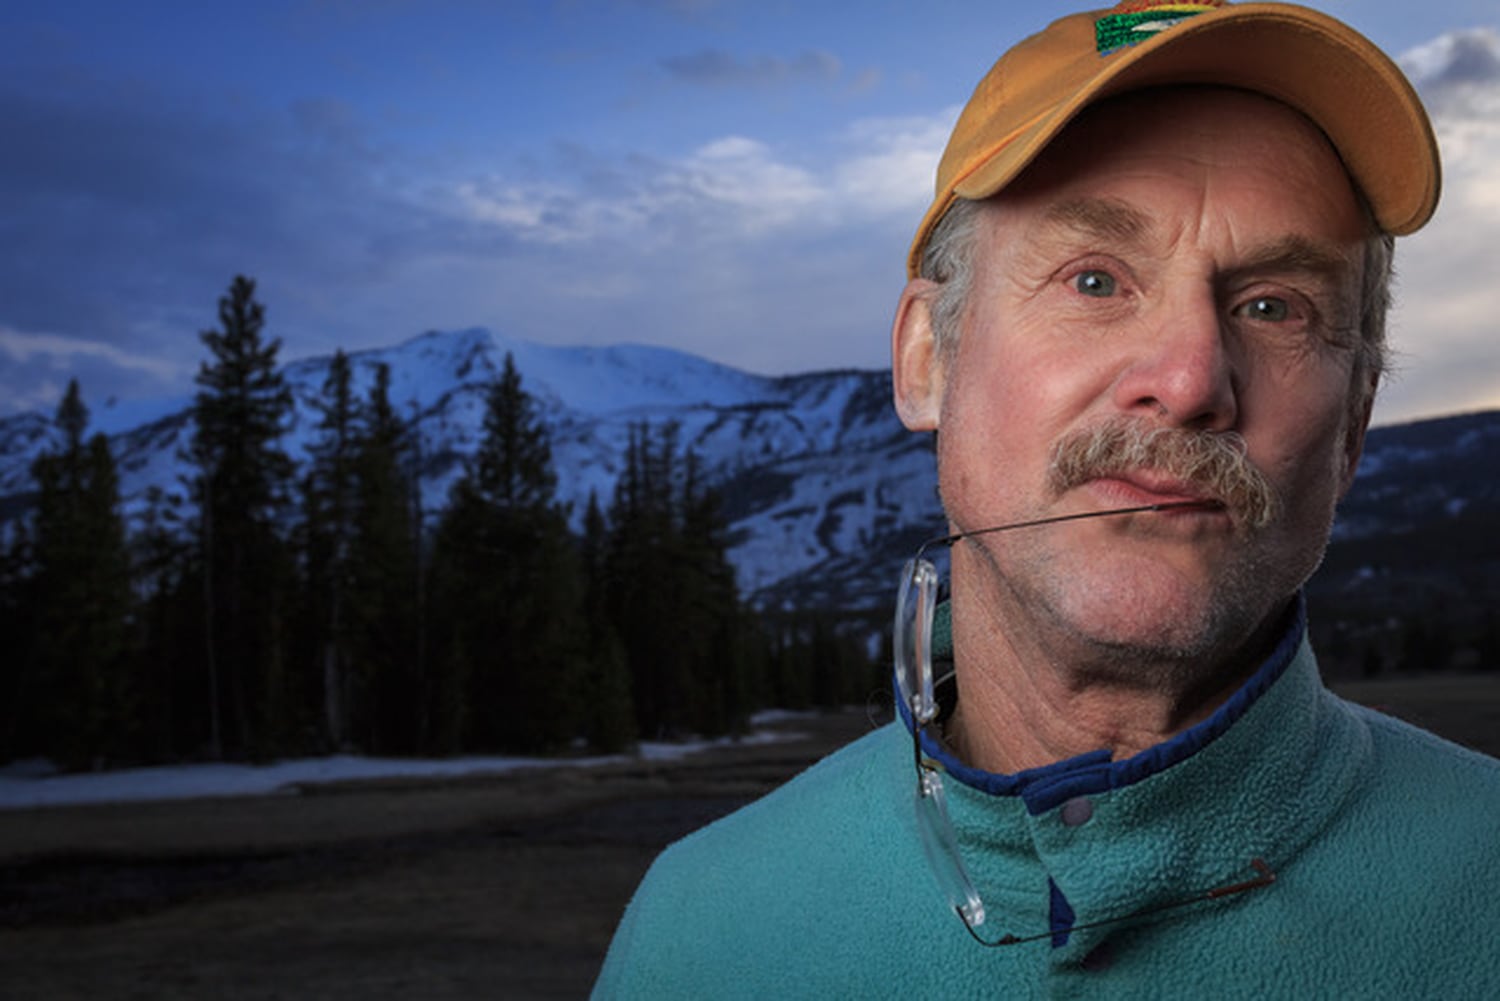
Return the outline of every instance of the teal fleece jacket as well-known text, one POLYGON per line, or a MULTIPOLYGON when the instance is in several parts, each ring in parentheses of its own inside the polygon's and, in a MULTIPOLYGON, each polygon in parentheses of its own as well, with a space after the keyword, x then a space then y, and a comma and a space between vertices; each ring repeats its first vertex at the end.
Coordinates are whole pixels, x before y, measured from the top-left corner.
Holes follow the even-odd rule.
POLYGON ((924 750, 948 768, 948 801, 963 855, 988 910, 984 936, 1047 934, 1041 940, 993 949, 976 944, 948 905, 926 862, 916 827, 911 732, 898 720, 833 754, 773 793, 670 847, 654 864, 623 917, 595 989, 596 998, 1221 998, 1500 998, 1500 762, 1331 695, 1321 683, 1299 611, 1280 647, 1248 683, 1207 721, 1137 756, 1115 762, 1103 751, 1015 775, 988 774, 963 766, 934 743, 924 750), (1263 859, 1276 872, 1275 882, 1254 890, 1096 927, 1083 926, 1256 876, 1251 859, 1263 859))

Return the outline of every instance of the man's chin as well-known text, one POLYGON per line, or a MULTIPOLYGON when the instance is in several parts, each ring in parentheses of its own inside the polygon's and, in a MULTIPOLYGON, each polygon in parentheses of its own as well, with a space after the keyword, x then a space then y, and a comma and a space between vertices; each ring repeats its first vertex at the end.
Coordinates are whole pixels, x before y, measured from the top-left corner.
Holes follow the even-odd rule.
POLYGON ((1246 603, 1218 596, 1212 584, 1176 574, 1114 575, 1103 578, 1091 576, 1078 580, 1052 603, 1064 631, 1083 643, 1087 648, 1112 660, 1179 661, 1209 661, 1242 644, 1254 626, 1243 612, 1246 603))

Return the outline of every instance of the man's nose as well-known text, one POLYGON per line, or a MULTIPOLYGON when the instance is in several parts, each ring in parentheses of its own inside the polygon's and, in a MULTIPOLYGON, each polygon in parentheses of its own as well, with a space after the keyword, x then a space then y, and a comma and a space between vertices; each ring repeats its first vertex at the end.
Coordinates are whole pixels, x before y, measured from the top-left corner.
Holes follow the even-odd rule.
POLYGON ((1230 430, 1238 419, 1238 374, 1226 340, 1226 328, 1211 290, 1206 289, 1175 297, 1171 303, 1163 303, 1158 320, 1144 324, 1132 358, 1115 383, 1115 403, 1125 412, 1162 420, 1173 426, 1207 430, 1230 430))

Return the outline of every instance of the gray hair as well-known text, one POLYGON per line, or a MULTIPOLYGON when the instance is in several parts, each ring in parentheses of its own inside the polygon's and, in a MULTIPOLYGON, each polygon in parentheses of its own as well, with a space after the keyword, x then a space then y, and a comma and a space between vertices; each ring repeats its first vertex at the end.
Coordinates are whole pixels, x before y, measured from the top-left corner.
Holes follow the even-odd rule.
MULTIPOLYGON (((973 276, 973 260, 983 202, 958 197, 934 228, 921 257, 919 275, 940 285, 930 301, 930 312, 935 341, 940 353, 948 355, 956 348, 973 276)), ((1355 407, 1362 408, 1388 369, 1386 318, 1392 299, 1391 288, 1393 273, 1394 237, 1378 230, 1372 212, 1361 196, 1360 201, 1373 235, 1366 240, 1361 281, 1359 319, 1360 342, 1354 364, 1355 407)))
POLYGON ((1366 206, 1366 215, 1370 218, 1373 235, 1366 240, 1361 285, 1360 318, 1360 344, 1355 366, 1356 378, 1370 377, 1369 395, 1373 395, 1375 385, 1389 372, 1386 320, 1392 301, 1392 286, 1394 271, 1394 236, 1378 231, 1373 221, 1373 212, 1366 206))
POLYGON ((939 285, 930 303, 931 324, 936 345, 940 353, 946 355, 956 348, 972 281, 974 251, 982 202, 958 197, 940 219, 929 238, 921 259, 919 271, 920 277, 931 280, 939 285))

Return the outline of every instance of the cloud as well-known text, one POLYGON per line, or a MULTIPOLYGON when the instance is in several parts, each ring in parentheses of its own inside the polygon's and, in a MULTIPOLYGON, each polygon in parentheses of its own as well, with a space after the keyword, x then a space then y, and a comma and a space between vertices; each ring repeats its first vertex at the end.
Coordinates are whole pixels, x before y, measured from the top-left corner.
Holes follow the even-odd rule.
POLYGON ((1500 360, 1495 347, 1500 340, 1500 304, 1494 280, 1500 273, 1500 31, 1481 29, 1448 34, 1400 57, 1430 109, 1443 160, 1444 190, 1436 217, 1422 232, 1397 242, 1398 297, 1391 325, 1399 369, 1377 410, 1378 419, 1391 420, 1500 405, 1500 360))
POLYGON ((1398 60, 1402 68, 1429 101, 1441 98, 1444 92, 1472 85, 1500 82, 1500 34, 1493 28, 1476 28, 1448 33, 1403 54, 1398 60))
POLYGON ((707 143, 679 159, 637 158, 627 163, 603 164, 579 149, 561 150, 547 180, 529 183, 499 174, 456 181, 451 193, 451 207, 476 222, 499 227, 523 242, 557 245, 580 245, 610 239, 631 240, 641 247, 680 246, 685 238, 701 243, 732 243, 750 249, 757 239, 788 231, 810 234, 899 212, 920 214, 931 179, 932 166, 944 139, 945 125, 939 120, 902 119, 856 123, 819 157, 797 163, 779 155, 769 144, 732 134, 707 143))
MULTIPOLYGON (((860 120, 816 147, 799 147, 794 157, 747 136, 726 135, 675 159, 641 157, 605 163, 578 147, 558 150, 533 183, 501 173, 456 184, 446 205, 475 225, 492 227, 518 246, 493 279, 460 283, 469 317, 503 315, 509 332, 586 344, 650 339, 759 371, 784 372, 820 367, 876 366, 885 364, 889 315, 900 289, 905 246, 929 196, 932 172, 954 111, 939 116, 860 120)), ((444 263, 444 271, 487 268, 483 259, 444 263)))
POLYGON ((705 49, 691 54, 664 58, 659 64, 672 78, 693 85, 715 87, 764 87, 804 81, 832 81, 838 79, 842 71, 842 64, 836 56, 821 50, 807 50, 789 59, 763 55, 744 60, 724 50, 705 49))
POLYGON ((83 357, 97 358, 119 368, 134 370, 163 379, 172 379, 181 373, 178 366, 155 357, 133 354, 114 345, 47 334, 29 334, 0 326, 0 352, 9 362, 22 364, 44 359, 65 371, 77 359, 83 357))
POLYGON ((664 189, 679 197, 667 201, 714 206, 721 219, 731 213, 738 231, 751 236, 793 225, 806 224, 814 220, 827 196, 826 189, 808 169, 778 161, 768 146, 750 139, 732 135, 699 148, 687 161, 661 179, 664 189))
POLYGON ((849 153, 837 169, 835 183, 844 199, 873 214, 902 214, 913 229, 927 205, 933 187, 936 165, 958 113, 957 107, 934 116, 902 118, 869 119, 857 122, 846 132, 845 141, 849 153))
POLYGON ((69 378, 77 378, 87 400, 94 404, 125 389, 139 395, 158 395, 177 391, 191 374, 191 367, 153 354, 136 353, 112 344, 42 333, 28 333, 0 325, 0 361, 6 374, 3 383, 13 411, 39 410, 48 414, 59 403, 69 378))

